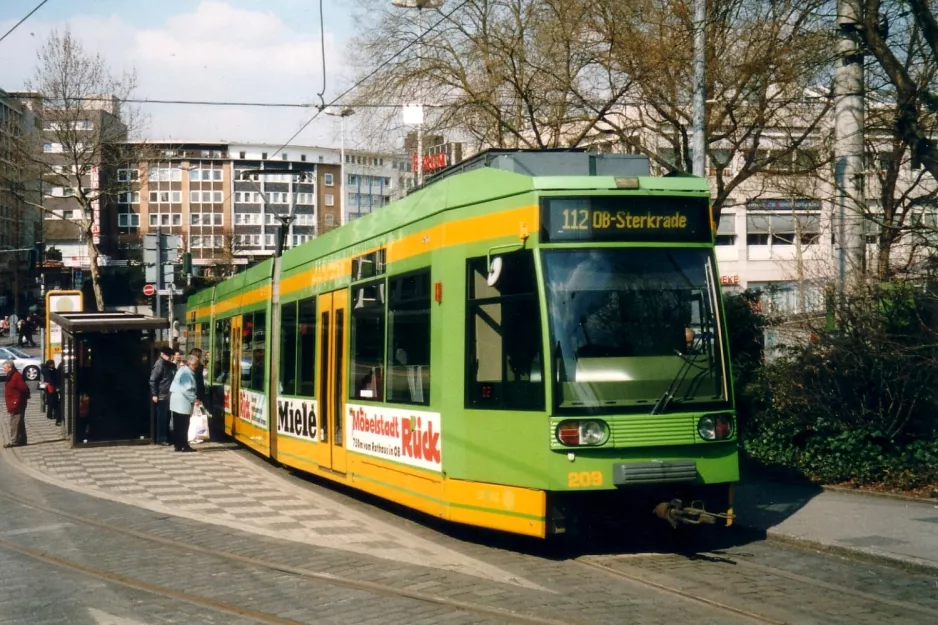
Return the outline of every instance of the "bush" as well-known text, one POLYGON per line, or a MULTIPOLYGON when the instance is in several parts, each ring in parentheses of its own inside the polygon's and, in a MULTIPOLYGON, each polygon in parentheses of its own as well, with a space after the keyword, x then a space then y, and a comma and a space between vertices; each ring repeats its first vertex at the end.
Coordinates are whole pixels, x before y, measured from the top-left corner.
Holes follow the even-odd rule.
POLYGON ((915 488, 938 481, 938 443, 934 442, 938 424, 938 341, 935 333, 936 309, 931 294, 905 283, 873 287, 834 306, 837 329, 811 328, 812 338, 807 344, 788 347, 780 358, 767 365, 737 376, 737 400, 741 416, 740 429, 744 453, 765 465, 794 469, 813 479, 825 482, 881 483, 893 488, 915 488))

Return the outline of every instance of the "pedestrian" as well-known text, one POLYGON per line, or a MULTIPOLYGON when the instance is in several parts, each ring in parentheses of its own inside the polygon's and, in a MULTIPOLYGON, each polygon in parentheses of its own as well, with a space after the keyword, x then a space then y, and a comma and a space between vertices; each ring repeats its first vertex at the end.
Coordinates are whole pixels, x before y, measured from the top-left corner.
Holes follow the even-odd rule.
POLYGON ((189 351, 189 356, 196 356, 198 359, 198 366, 194 371, 197 389, 196 392, 198 401, 202 404, 206 403, 204 374, 205 375, 203 360, 203 351, 199 348, 194 348, 189 351))
POLYGON ((4 447, 26 446, 27 442, 27 436, 25 424, 25 413, 28 400, 30 396, 30 391, 22 376, 17 370, 13 361, 7 359, 2 366, 6 376, 5 393, 6 406, 9 417, 11 442, 4 445, 4 447))
POLYGON ((195 355, 189 355, 185 364, 178 369, 172 382, 171 389, 170 408, 172 412, 174 448, 176 452, 192 452, 197 451, 189 445, 188 434, 190 417, 194 406, 201 405, 197 395, 197 386, 195 373, 200 365, 200 358, 195 355))
POLYGON ((19 347, 26 347, 26 318, 20 318, 17 322, 17 339, 19 347))
POLYGON ((33 334, 37 331, 39 323, 38 322, 38 318, 34 315, 30 315, 27 317, 26 332, 26 339, 31 347, 35 348, 37 345, 33 338, 33 334))
POLYGON ((157 443, 165 446, 170 444, 169 424, 170 414, 170 387, 176 373, 176 367, 172 362, 173 350, 168 347, 162 347, 158 358, 151 371, 149 383, 150 387, 151 398, 156 407, 156 428, 155 437, 157 443))
POLYGON ((61 371, 57 369, 54 360, 51 359, 46 361, 41 371, 46 393, 46 415, 47 419, 54 420, 56 425, 61 425, 62 421, 61 408, 61 371))

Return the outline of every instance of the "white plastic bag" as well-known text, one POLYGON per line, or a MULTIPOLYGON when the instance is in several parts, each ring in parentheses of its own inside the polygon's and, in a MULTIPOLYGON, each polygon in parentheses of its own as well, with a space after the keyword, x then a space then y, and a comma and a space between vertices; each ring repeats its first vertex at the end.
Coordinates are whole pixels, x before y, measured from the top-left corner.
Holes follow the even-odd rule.
POLYGON ((208 412, 202 405, 194 406, 190 419, 188 434, 188 441, 191 443, 200 443, 209 440, 208 412))

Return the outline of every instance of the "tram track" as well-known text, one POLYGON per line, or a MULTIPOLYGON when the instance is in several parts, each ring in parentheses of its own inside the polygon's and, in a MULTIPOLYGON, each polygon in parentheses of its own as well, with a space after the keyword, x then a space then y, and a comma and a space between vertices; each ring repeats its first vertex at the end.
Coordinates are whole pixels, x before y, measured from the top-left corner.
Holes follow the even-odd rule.
MULTIPOLYGON (((646 558, 679 556, 678 554, 583 556, 575 560, 579 565, 622 579, 691 601, 765 625, 784 625, 793 621, 754 611, 732 604, 727 600, 720 600, 685 590, 677 586, 688 580, 677 577, 673 578, 675 583, 668 583, 641 574, 642 567, 631 567, 628 571, 611 565, 615 563, 646 558)), ((885 597, 874 593, 864 592, 816 578, 795 573, 779 568, 748 561, 720 552, 701 552, 683 558, 689 562, 700 560, 713 565, 719 564, 739 567, 837 593, 840 595, 938 619, 938 609, 885 597)))
MULTIPOLYGON (((128 537, 169 548, 187 555, 204 555, 242 565, 290 575, 340 588, 364 592, 374 595, 404 599, 510 623, 530 625, 565 625, 569 622, 510 611, 502 608, 458 600, 417 590, 404 589, 385 584, 360 580, 237 554, 218 551, 187 542, 167 538, 146 532, 114 526, 40 503, 0 489, 0 497, 25 507, 52 515, 75 524, 128 537)), ((274 625, 291 625, 298 622, 249 608, 215 600, 205 596, 184 592, 61 557, 45 551, 24 546, 0 536, 0 547, 48 564, 78 572, 105 581, 205 607, 221 612, 250 618, 274 625)))

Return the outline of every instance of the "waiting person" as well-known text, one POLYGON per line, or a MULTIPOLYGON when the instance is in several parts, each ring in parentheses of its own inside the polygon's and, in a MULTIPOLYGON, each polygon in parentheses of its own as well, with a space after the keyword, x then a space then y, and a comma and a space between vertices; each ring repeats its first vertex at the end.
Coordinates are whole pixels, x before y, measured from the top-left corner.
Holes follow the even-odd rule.
POLYGON ((9 417, 11 442, 4 445, 4 447, 26 446, 27 442, 27 436, 25 424, 25 416, 27 401, 30 396, 30 391, 21 374, 17 370, 13 361, 7 359, 2 366, 6 376, 5 393, 6 406, 9 417))
POLYGON ((197 395, 197 389, 195 372, 200 366, 200 358, 195 355, 189 355, 185 364, 178 369, 175 375, 170 388, 170 406, 173 422, 173 441, 176 452, 192 452, 197 451, 189 445, 188 436, 190 417, 194 406, 201 405, 197 395))
POLYGON ((61 425, 62 421, 61 408, 61 371, 56 368, 54 360, 47 360, 43 366, 41 371, 46 393, 46 417, 51 420, 54 419, 56 425, 61 425))
POLYGON ((199 362, 198 367, 194 372, 196 381, 197 393, 197 398, 200 403, 205 404, 206 402, 206 398, 204 373, 203 354, 201 348, 194 348, 189 351, 189 356, 196 356, 199 362))
POLYGON ((170 414, 170 388, 176 373, 176 367, 172 362, 173 350, 168 347, 162 347, 160 351, 159 358, 152 368, 149 382, 152 401, 156 406, 156 428, 155 437, 157 443, 165 446, 170 444, 169 424, 170 414))

